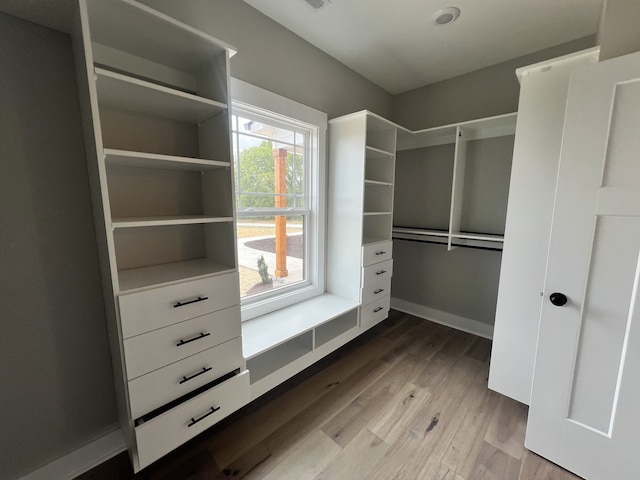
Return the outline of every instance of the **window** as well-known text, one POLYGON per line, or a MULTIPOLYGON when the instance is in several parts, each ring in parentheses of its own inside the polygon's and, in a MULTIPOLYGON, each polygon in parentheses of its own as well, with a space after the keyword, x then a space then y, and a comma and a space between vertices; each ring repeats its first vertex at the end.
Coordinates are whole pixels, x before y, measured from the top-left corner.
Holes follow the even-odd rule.
POLYGON ((326 128, 326 115, 292 101, 233 79, 232 127, 239 270, 243 321, 306 299, 324 292, 324 139, 326 128))

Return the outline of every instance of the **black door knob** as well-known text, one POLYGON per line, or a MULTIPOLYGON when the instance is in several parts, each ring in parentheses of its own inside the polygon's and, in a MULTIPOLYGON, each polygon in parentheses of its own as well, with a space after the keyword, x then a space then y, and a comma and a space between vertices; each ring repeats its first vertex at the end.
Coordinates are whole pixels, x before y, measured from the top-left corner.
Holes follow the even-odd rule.
POLYGON ((557 292, 555 292, 551 294, 549 298, 552 304, 556 306, 562 306, 566 304, 568 300, 566 296, 564 294, 557 292))

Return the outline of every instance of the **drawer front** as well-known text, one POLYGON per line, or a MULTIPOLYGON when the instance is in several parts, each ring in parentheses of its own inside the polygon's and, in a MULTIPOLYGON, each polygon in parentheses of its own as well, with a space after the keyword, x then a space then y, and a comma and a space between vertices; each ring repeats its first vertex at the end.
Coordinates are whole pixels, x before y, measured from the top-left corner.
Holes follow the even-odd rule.
POLYGON ((392 259, 392 240, 387 242, 382 242, 363 246, 362 251, 362 266, 366 267, 367 266, 387 260, 392 259))
POLYGON ((124 340, 124 352, 128 381, 169 364, 190 356, 241 335, 240 306, 235 306, 156 330, 124 340))
POLYGON ((137 448, 137 456, 140 470, 145 467, 216 423, 246 404, 250 399, 249 382, 249 370, 244 372, 168 411, 135 428, 135 433, 137 448))
POLYGON ((361 303, 365 305, 371 302, 375 301, 380 298, 390 295, 391 283, 391 279, 388 279, 370 284, 363 287, 361 293, 361 303))
POLYGON ((154 289, 119 296, 119 303, 123 337, 127 338, 228 307, 239 304, 238 273, 232 273, 154 289))
POLYGON ((243 366, 244 360, 242 353, 242 341, 239 337, 137 378, 129 382, 129 395, 132 418, 136 419, 190 392, 206 384, 243 366))
POLYGON ((392 274, 393 260, 386 260, 386 261, 374 264, 363 268, 362 271, 362 286, 365 287, 391 278, 392 274))
POLYGON ((389 295, 362 306, 360 310, 360 321, 361 327, 368 328, 380 322, 388 317, 390 305, 390 297, 389 295))

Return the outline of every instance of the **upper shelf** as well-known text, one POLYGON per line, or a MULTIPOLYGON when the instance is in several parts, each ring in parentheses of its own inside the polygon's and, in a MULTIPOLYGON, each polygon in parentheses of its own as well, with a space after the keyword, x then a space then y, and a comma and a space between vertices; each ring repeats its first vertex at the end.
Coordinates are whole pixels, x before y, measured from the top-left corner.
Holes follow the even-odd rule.
POLYGON ((412 131, 404 129, 398 129, 397 148, 398 151, 440 145, 455 143, 457 135, 458 129, 465 131, 465 140, 474 140, 515 134, 517 113, 511 113, 502 115, 464 122, 438 127, 416 131, 412 131))
POLYGON ((113 149, 105 149, 104 150, 106 164, 111 165, 124 166, 142 168, 155 168, 169 170, 194 171, 204 171, 230 167, 230 162, 209 160, 197 158, 175 156, 113 149))
POLYGON ((170 88, 96 67, 95 71, 99 105, 155 116, 193 123, 200 123, 228 108, 225 104, 170 88))
POLYGON ((203 65, 209 64, 213 58, 226 52, 232 57, 236 49, 221 40, 199 31, 160 12, 134 1, 128 0, 87 0, 90 28, 92 40, 99 43, 178 70, 192 74, 198 74, 203 65))
POLYGON ((233 217, 220 217, 201 215, 185 215, 181 216, 151 217, 136 217, 114 218, 112 221, 113 228, 132 228, 145 227, 164 226, 187 225, 211 223, 228 223, 233 222, 233 217))

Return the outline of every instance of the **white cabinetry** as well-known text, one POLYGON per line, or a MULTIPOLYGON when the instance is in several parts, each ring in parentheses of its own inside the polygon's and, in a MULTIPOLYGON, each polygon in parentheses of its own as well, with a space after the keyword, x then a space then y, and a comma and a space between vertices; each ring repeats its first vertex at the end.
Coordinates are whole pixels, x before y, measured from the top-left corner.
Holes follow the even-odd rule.
POLYGON ((396 137, 397 125, 369 112, 363 111, 330 120, 329 192, 328 211, 330 221, 328 225, 327 285, 328 291, 361 304, 360 313, 360 328, 368 328, 388 317, 390 288, 393 262, 391 241, 394 189, 396 137))
POLYGON ((87 139, 87 147, 98 230, 106 300, 122 429, 136 472, 249 401, 249 382, 242 353, 236 252, 229 119, 230 98, 228 92, 230 46, 134 1, 124 0, 80 0, 80 26, 74 35, 87 139))
POLYGON ((513 144, 516 121, 516 114, 506 114, 457 124, 416 131, 399 130, 398 145, 396 201, 393 238, 447 244, 449 251, 459 245, 498 249, 502 248, 513 144))
POLYGON ((547 257, 569 79, 573 69, 598 61, 597 48, 522 68, 517 71, 521 84, 518 118, 505 231, 505 244, 502 259, 489 382, 489 388, 529 405, 530 399, 546 269, 547 257))

